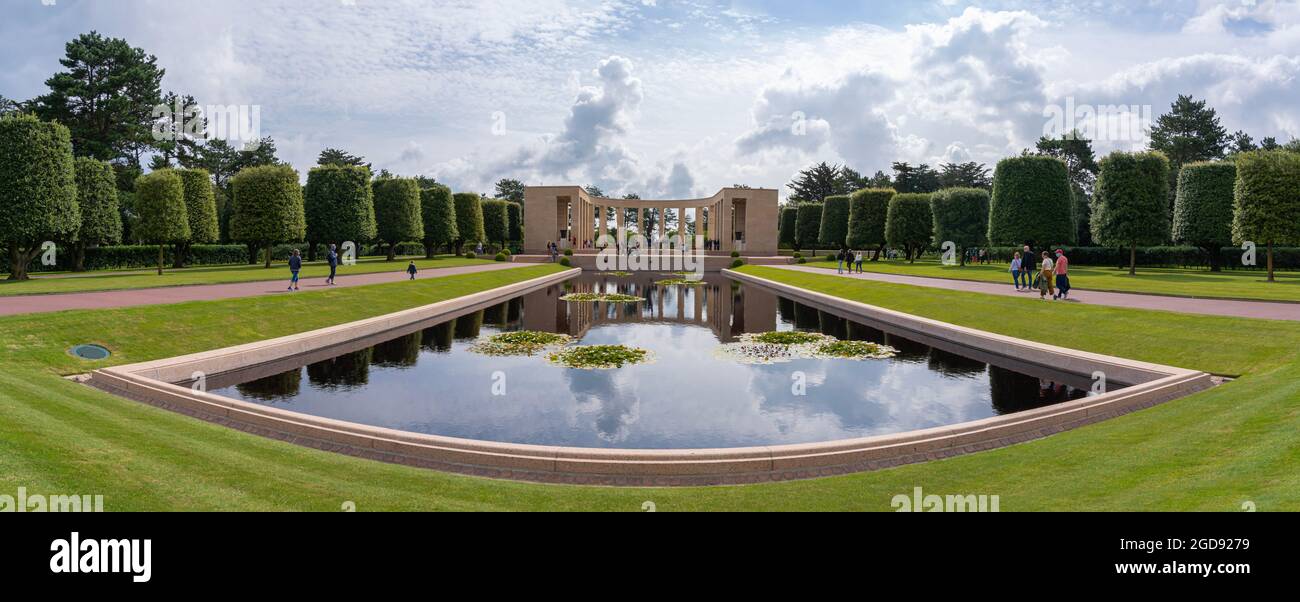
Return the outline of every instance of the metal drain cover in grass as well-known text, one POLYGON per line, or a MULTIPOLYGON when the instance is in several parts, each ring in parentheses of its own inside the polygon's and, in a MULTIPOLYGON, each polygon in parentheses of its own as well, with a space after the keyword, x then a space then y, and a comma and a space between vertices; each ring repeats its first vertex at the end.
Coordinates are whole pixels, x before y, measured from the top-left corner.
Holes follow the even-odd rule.
POLYGON ((84 344, 73 347, 69 350, 71 354, 77 357, 88 360, 102 360, 110 357, 110 351, 106 348, 98 345, 90 344, 84 344))

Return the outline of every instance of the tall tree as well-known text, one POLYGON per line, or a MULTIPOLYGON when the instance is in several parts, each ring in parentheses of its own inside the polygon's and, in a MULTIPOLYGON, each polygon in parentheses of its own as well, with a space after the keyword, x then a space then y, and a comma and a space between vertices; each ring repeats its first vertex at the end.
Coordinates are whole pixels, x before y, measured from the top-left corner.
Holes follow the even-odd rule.
POLYGON ((896 193, 892 188, 869 188, 855 192, 851 197, 848 227, 847 244, 853 248, 876 247, 871 261, 877 261, 887 242, 885 232, 886 222, 889 202, 896 193))
POLYGON ((1113 247, 1128 247, 1130 254, 1129 275, 1136 274, 1136 246, 1161 244, 1170 237, 1170 215, 1166 206, 1169 164, 1166 158, 1158 152, 1130 153, 1117 151, 1103 158, 1093 201, 1091 221, 1093 235, 1100 244, 1113 247))
POLYGON ((454 243, 456 255, 461 255, 465 243, 477 243, 486 239, 484 220, 479 194, 471 193, 462 193, 453 194, 454 209, 457 225, 457 237, 454 243))
POLYGON ((913 166, 906 162, 894 162, 891 167, 895 171, 893 188, 900 193, 929 193, 939 190, 942 186, 939 174, 927 164, 921 164, 917 166, 913 166))
POLYGON ((1234 161, 1202 162, 1185 165, 1179 177, 1172 223, 1172 239, 1177 242, 1194 245, 1202 249, 1206 255, 1212 271, 1221 271, 1221 248, 1232 243, 1232 226, 1236 167, 1234 161))
POLYGON ((321 166, 359 166, 364 167, 369 171, 371 168, 371 164, 365 161, 363 157, 351 154, 343 150, 334 148, 327 148, 322 150, 318 157, 317 164, 321 166))
POLYGON ((177 170, 182 180, 185 205, 190 234, 186 239, 177 243, 173 267, 181 269, 194 243, 213 243, 219 240, 219 219, 215 202, 214 187, 207 171, 200 169, 177 170))
POLYGON ((508 201, 497 199, 485 199, 480 202, 483 216, 485 237, 486 241, 499 243, 502 249, 506 248, 509 237, 509 214, 508 201))
POLYGON ((230 238, 248 244, 251 249, 263 248, 265 252, 265 268, 271 267, 273 246, 277 243, 303 240, 306 229, 302 187, 299 183, 298 172, 288 165, 263 165, 243 169, 230 180, 231 196, 230 238))
POLYGON ((848 225, 850 214, 850 197, 846 195, 831 195, 824 200, 820 222, 820 226, 818 239, 820 243, 837 249, 844 248, 848 232, 848 225))
POLYGON ((1300 243, 1300 188, 1295 185, 1300 179, 1300 154, 1280 151, 1258 151, 1243 154, 1236 160, 1237 178, 1234 187, 1234 208, 1233 237, 1236 242, 1264 242, 1267 246, 1268 282, 1274 282, 1274 245, 1300 243))
POLYGON ((1242 130, 1237 130, 1229 136, 1229 140, 1227 148, 1227 154, 1232 155, 1257 150, 1258 146, 1250 135, 1242 130))
POLYGON ((155 142, 152 135, 153 110, 162 100, 160 84, 165 71, 157 66, 155 57, 119 38, 107 38, 93 31, 79 36, 65 45, 65 57, 59 60, 66 70, 56 74, 46 81, 50 91, 36 99, 36 111, 43 119, 56 120, 69 128, 75 154, 104 160, 122 159, 138 166, 141 149, 152 147, 155 142))
POLYGON ((921 193, 900 193, 891 198, 888 205, 886 220, 886 236, 889 246, 904 249, 908 262, 913 262, 932 242, 934 225, 930 202, 931 194, 921 193))
POLYGON ((1071 206, 1073 197, 1065 163, 1059 159, 1043 156, 1026 155, 1004 158, 997 164, 991 197, 988 240, 995 245, 1045 245, 1067 244, 1073 241, 1076 233, 1071 206))
POLYGON ((306 221, 306 236, 309 249, 321 244, 334 244, 339 249, 343 243, 350 242, 357 245, 375 238, 377 231, 374 202, 369 169, 360 165, 344 165, 330 164, 314 167, 309 171, 304 193, 304 206, 306 221))
POLYGON ((940 245, 949 241, 953 242, 960 258, 960 263, 963 267, 966 257, 965 249, 987 245, 987 231, 990 195, 986 190, 978 188, 947 188, 932 194, 930 199, 933 222, 933 230, 934 240, 940 245))
POLYGON ((387 260, 392 262, 395 258, 397 245, 403 242, 422 239, 425 233, 422 219, 421 192, 415 179, 391 177, 374 179, 372 186, 377 228, 377 238, 387 244, 387 260))
POLYGON ((986 190, 991 189, 992 182, 989 168, 984 164, 971 161, 963 163, 945 163, 941 165, 939 177, 942 188, 978 188, 986 190))
POLYGON ((73 151, 68 129, 61 124, 43 122, 31 115, 8 115, 0 118, 0 243, 8 248, 10 257, 9 280, 26 280, 28 265, 42 250, 42 244, 48 240, 66 240, 76 232, 81 222, 77 193, 73 151))
POLYGON ((1058 158, 1065 162, 1068 175, 1074 191, 1073 200, 1073 208, 1076 226, 1076 239, 1079 245, 1092 244, 1092 237, 1090 219, 1091 214, 1090 201, 1094 190, 1096 178, 1100 170, 1092 146, 1092 141, 1083 137, 1079 132, 1075 131, 1056 139, 1041 137, 1036 144, 1036 155, 1058 158))
POLYGON ((1169 172, 1167 208, 1172 211, 1178 175, 1183 165, 1194 162, 1222 159, 1229 142, 1228 134, 1222 126, 1215 110, 1204 100, 1197 101, 1191 95, 1180 95, 1171 105, 1169 112, 1159 116, 1150 131, 1149 150, 1162 152, 1169 161, 1170 168, 1169 172))
POLYGON ((166 245, 183 243, 189 239, 190 233, 182 177, 173 170, 163 169, 139 177, 135 186, 136 193, 135 208, 139 216, 139 222, 134 229, 137 237, 143 242, 158 245, 157 273, 162 276, 164 264, 164 249, 166 245))
POLYGON ((524 194, 525 186, 521 181, 514 179, 507 179, 503 178, 495 183, 495 197, 521 204, 524 200, 524 194))
POLYGON ((432 259, 437 248, 444 245, 450 246, 458 237, 455 208, 450 189, 442 185, 437 184, 421 190, 422 221, 424 229, 424 243, 426 251, 426 258, 432 259))
POLYGON ((809 168, 800 171, 799 175, 791 182, 786 185, 792 192, 791 196, 808 201, 821 203, 827 196, 849 194, 851 190, 843 168, 837 165, 832 165, 822 162, 809 168))
POLYGON ((76 233, 74 245, 73 271, 84 271, 85 250, 90 245, 116 244, 122 240, 122 223, 114 174, 112 168, 105 162, 87 157, 78 157, 75 162, 77 195, 81 218, 80 226, 76 233))
POLYGON ((206 119, 193 96, 169 92, 162 98, 162 103, 169 111, 155 119, 153 126, 155 135, 152 144, 158 153, 154 158, 153 168, 167 168, 174 164, 184 168, 190 168, 199 165, 201 149, 206 138, 206 119))

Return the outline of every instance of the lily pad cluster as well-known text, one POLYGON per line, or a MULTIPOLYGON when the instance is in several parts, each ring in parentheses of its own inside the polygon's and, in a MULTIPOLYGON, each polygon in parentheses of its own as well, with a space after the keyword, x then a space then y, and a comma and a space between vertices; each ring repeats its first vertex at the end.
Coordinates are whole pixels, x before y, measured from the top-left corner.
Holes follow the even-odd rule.
POLYGON ((742 334, 737 342, 720 345, 714 352, 718 357, 746 364, 770 364, 787 362, 799 359, 849 359, 853 360, 882 359, 897 355, 897 350, 889 346, 863 341, 842 341, 832 336, 819 333, 792 331, 773 331, 771 332, 742 334))
POLYGON ((676 285, 697 286, 705 284, 704 280, 697 280, 682 278, 674 278, 670 279, 656 280, 654 284, 661 286, 672 286, 676 285))
POLYGON ((565 348, 547 354, 547 360, 554 365, 568 368, 597 370, 621 368, 626 365, 644 364, 654 360, 653 353, 649 350, 621 345, 588 345, 565 348))
POLYGON ((643 301, 642 297, 617 293, 570 293, 560 297, 560 300, 568 302, 598 302, 621 303, 635 303, 643 301))
POLYGON ((565 346, 574 342, 574 338, 569 335, 526 330, 500 333, 478 340, 469 348, 470 352, 494 356, 531 356, 543 351, 565 346))

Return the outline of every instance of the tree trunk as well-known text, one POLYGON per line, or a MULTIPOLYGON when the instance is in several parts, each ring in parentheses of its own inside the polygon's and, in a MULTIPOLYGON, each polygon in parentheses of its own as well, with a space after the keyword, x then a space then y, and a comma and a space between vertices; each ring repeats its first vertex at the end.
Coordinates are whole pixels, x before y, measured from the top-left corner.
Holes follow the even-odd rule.
POLYGON ((264 268, 270 268, 272 264, 272 253, 274 245, 273 243, 267 243, 265 249, 265 259, 264 268))
POLYGON ((10 242, 10 273, 7 280, 29 280, 27 268, 28 264, 33 256, 27 252, 20 249, 17 244, 10 242))
POLYGON ((1268 273, 1267 282, 1275 282, 1274 269, 1273 246, 1273 242, 1267 242, 1267 267, 1268 273))
POLYGON ((253 243, 247 243, 248 253, 248 265, 256 265, 258 262, 258 257, 260 249, 257 244, 253 243))
POLYGON ((316 261, 317 247, 318 243, 310 241, 307 241, 308 248, 307 251, 307 261, 312 262, 316 261))
POLYGON ((85 264, 86 244, 84 241, 78 241, 74 246, 73 251, 74 253, 72 271, 75 272, 85 272, 84 262, 85 264))
POLYGON ((158 246, 158 254, 157 275, 163 275, 164 259, 164 254, 165 244, 160 243, 158 246))
POLYGON ((1206 250, 1209 256, 1211 272, 1221 272, 1222 270, 1221 252, 1218 246, 1206 248, 1206 250))
POLYGON ((435 245, 432 240, 426 238, 425 245, 425 259, 433 259, 435 254, 435 245))
POLYGON ((1136 246, 1134 243, 1130 248, 1130 254, 1129 275, 1136 275, 1135 263, 1136 265, 1136 246))
POLYGON ((172 267, 179 269, 185 267, 185 259, 187 252, 188 243, 177 243, 175 246, 175 255, 172 267))
POLYGON ((875 251, 871 260, 871 261, 875 262, 879 260, 884 249, 884 245, 882 243, 875 251))
POLYGON ((396 247, 395 243, 389 243, 387 250, 387 261, 391 262, 395 260, 396 247))

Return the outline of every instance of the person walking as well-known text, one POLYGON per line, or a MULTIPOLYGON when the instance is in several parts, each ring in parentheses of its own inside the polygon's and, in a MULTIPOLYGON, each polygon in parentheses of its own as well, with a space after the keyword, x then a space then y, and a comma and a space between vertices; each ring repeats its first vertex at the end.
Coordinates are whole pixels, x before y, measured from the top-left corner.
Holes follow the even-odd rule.
POLYGON ((1024 244, 1021 252, 1022 260, 1022 272, 1025 278, 1025 284, 1027 288, 1037 288, 1038 284, 1037 274, 1038 274, 1036 255, 1032 252, 1030 244, 1024 244))
POLYGON ((1021 291, 1021 281, 1022 259, 1021 253, 1018 250, 1013 256, 1010 267, 1010 271, 1012 275, 1016 291, 1021 291))
POLYGON ((302 258, 298 249, 294 249, 291 253, 288 261, 291 274, 291 281, 288 289, 290 292, 299 290, 299 276, 302 265, 302 258))
POLYGON ((1068 294, 1071 287, 1068 272, 1068 260, 1062 248, 1055 251, 1057 257, 1054 268, 1057 293, 1056 298, 1063 299, 1068 299, 1068 294))
POLYGON ((336 248, 334 244, 330 244, 327 253, 326 258, 330 271, 329 275, 326 281, 326 285, 334 285, 335 283, 336 272, 339 259, 336 252, 336 248))
POLYGON ((411 260, 406 270, 409 275, 409 280, 416 280, 417 268, 414 260, 411 260))
POLYGON ((845 252, 842 248, 836 253, 837 263, 837 274, 843 274, 843 266, 845 258, 845 252))
POLYGON ((1054 263, 1047 251, 1041 252, 1042 260, 1038 288, 1040 292, 1040 299, 1045 299, 1047 294, 1051 293, 1055 301, 1055 290, 1053 286, 1054 268, 1054 263))
POLYGON ((863 254, 862 250, 857 250, 854 255, 854 260, 856 265, 857 273, 863 273, 863 254))

